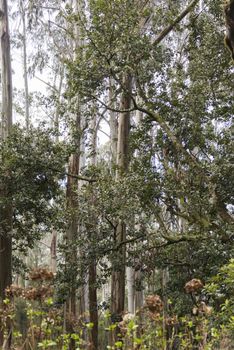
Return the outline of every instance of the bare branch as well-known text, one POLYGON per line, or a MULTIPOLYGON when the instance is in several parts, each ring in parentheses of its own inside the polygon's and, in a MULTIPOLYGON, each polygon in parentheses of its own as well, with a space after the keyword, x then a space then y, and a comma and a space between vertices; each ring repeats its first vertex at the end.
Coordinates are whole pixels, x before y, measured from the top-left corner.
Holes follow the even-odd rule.
POLYGON ((56 23, 53 21, 49 20, 48 23, 49 27, 50 25, 51 24, 63 30, 64 31, 68 34, 72 36, 72 32, 70 31, 66 28, 57 23, 56 23))
POLYGON ((86 181, 90 183, 93 183, 97 181, 96 179, 90 178, 82 175, 78 175, 66 172, 56 169, 55 169, 51 167, 49 167, 49 169, 58 174, 65 175, 69 177, 76 178, 76 179, 86 181))
POLYGON ((40 81, 44 84, 48 86, 49 88, 53 90, 57 93, 58 93, 58 92, 57 88, 49 83, 42 79, 37 76, 34 75, 34 78, 40 81))
POLYGON ((181 14, 167 27, 162 31, 154 41, 153 44, 155 46, 159 44, 174 28, 178 23, 180 23, 183 18, 191 11, 198 2, 200 0, 193 0, 181 14))
MULTIPOLYGON (((159 244, 157 244, 153 246, 147 247, 147 250, 158 249, 175 244, 178 244, 182 242, 193 242, 210 239, 210 237, 206 237, 199 235, 189 236, 191 235, 181 235, 179 236, 173 236, 163 237, 166 241, 166 242, 159 244)), ((135 242, 142 239, 143 237, 147 238, 145 234, 145 233, 132 238, 127 240, 123 240, 113 247, 105 250, 101 253, 106 254, 110 252, 117 251, 124 245, 135 242)))
POLYGON ((65 172, 65 176, 66 175, 69 177, 76 178, 76 179, 85 181, 91 183, 93 183, 97 181, 96 179, 89 178, 81 175, 77 175, 65 172))
POLYGON ((103 133, 104 135, 110 139, 110 134, 109 136, 106 132, 99 128, 99 132, 103 133))

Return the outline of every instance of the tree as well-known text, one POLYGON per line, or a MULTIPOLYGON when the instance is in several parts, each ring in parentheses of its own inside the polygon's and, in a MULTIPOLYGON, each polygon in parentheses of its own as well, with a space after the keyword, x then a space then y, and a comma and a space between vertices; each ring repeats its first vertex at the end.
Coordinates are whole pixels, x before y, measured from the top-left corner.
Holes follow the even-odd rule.
MULTIPOLYGON (((10 44, 8 18, 8 8, 6 0, 2 0, 0 3, 1 47, 1 73, 2 91, 1 134, 1 139, 6 140, 10 133, 12 125, 12 76, 11 67, 10 44)), ((4 298, 5 292, 5 288, 11 284, 12 278, 12 205, 11 201, 8 197, 9 188, 6 187, 4 183, 0 183, 1 193, 1 197, 5 199, 1 204, 0 210, 1 214, 0 229, 0 296, 1 302, 4 298)))
MULTIPOLYGON (((0 22, 1 30, 0 28, 1 44, 1 76, 2 90, 1 123, 1 139, 5 141, 10 133, 12 125, 12 77, 11 66, 10 43, 9 32, 7 0, 2 0, 0 3, 0 22)), ((8 196, 9 188, 4 183, 0 183, 0 193, 2 198, 4 199, 0 207, 0 303, 2 304, 5 294, 6 287, 10 285, 12 281, 12 203, 8 196)), ((0 345, 3 345, 5 349, 10 348, 11 342, 11 338, 10 321, 9 321, 7 337, 4 342, 4 335, 0 331, 0 345)))
MULTIPOLYGON (((123 91, 120 103, 120 110, 125 110, 128 112, 122 112, 119 117, 118 122, 118 134, 117 151, 117 155, 116 166, 117 164, 116 177, 117 179, 123 175, 128 170, 129 158, 129 142, 130 120, 130 114, 129 110, 131 106, 131 93, 132 77, 127 73, 123 78, 123 91)), ((121 260, 121 265, 113 266, 112 280, 111 299, 111 311, 113 315, 120 316, 124 310, 125 300, 125 271, 126 249, 125 245, 124 245, 118 249, 116 253, 120 262, 121 260)), ((120 221, 117 226, 115 235, 114 240, 114 244, 118 245, 121 242, 126 240, 126 223, 120 221)))
POLYGON ((26 14, 25 7, 22 1, 20 0, 19 2, 19 6, 22 22, 22 35, 23 55, 23 64, 24 78, 25 106, 25 112, 26 128, 29 129, 30 120, 28 119, 30 118, 29 111, 29 97, 28 78, 28 72, 27 53, 27 43, 26 24, 26 14))
MULTIPOLYGON (((173 7, 173 17, 170 8, 167 13, 163 7, 159 7, 153 16, 146 33, 139 35, 139 22, 148 16, 147 11, 139 13, 130 1, 111 2, 107 7, 101 2, 91 2, 90 21, 82 21, 87 38, 86 45, 78 52, 76 61, 70 66, 70 85, 74 92, 78 91, 85 102, 95 101, 101 111, 107 110, 121 114, 137 111, 141 112, 143 121, 141 127, 136 128, 137 141, 132 146, 150 151, 149 157, 141 157, 138 162, 134 159, 130 165, 142 179, 146 166, 152 178, 147 185, 142 181, 142 188, 147 189, 147 196, 137 195, 146 208, 151 215, 154 234, 148 229, 144 234, 150 254, 152 265, 160 267, 171 266, 170 254, 174 257, 172 271, 180 269, 175 264, 182 264, 186 255, 186 265, 195 245, 200 247, 197 251, 204 253, 201 243, 203 239, 213 239, 220 244, 221 234, 223 224, 230 228, 233 222, 228 205, 232 203, 232 197, 224 190, 216 162, 220 163, 219 154, 220 146, 229 149, 228 144, 221 146, 222 142, 226 143, 224 134, 216 132, 214 125, 218 123, 219 105, 229 110, 224 120, 230 120, 230 110, 224 99, 219 98, 223 86, 227 92, 226 97, 230 96, 230 71, 223 53, 222 39, 218 29, 220 18, 217 14, 217 7, 209 3, 209 14, 197 12, 195 5, 199 2, 193 1, 185 7, 173 7), (126 110, 121 104, 121 96, 129 91, 122 81, 127 73, 134 77, 133 89, 129 94, 131 103, 126 110), (116 98, 109 104, 107 93, 107 82, 111 77, 115 83, 113 94, 116 98), (176 37, 184 41, 179 55, 171 44, 174 39, 172 32, 176 30, 176 37), (176 224, 180 219, 186 222, 184 230, 176 224), (165 18, 171 22, 167 27, 162 26, 165 18), (189 14, 190 18, 184 24, 184 17, 189 14), (182 257, 177 261, 176 257, 179 251, 182 257), (154 130, 153 137, 149 137, 150 130, 154 130), (213 21, 207 21, 210 15, 213 21), (209 90, 206 81, 210 81, 209 90), (198 80, 201 73, 203 78, 198 80), (207 45, 211 41, 212 47, 207 45)), ((135 239, 128 234, 126 239, 120 240, 121 250, 128 243, 128 239, 135 239)), ((184 278, 192 271, 198 271, 190 260, 188 271, 184 278)), ((137 183, 129 181, 129 188, 137 183)), ((193 264, 198 265, 197 257, 193 264)), ((232 239, 229 233, 227 240, 232 239)))

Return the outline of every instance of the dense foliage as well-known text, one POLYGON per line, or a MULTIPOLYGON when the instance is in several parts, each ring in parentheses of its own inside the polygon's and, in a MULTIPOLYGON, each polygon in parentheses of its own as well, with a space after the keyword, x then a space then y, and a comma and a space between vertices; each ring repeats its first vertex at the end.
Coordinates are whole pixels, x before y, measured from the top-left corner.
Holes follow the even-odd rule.
MULTIPOLYGON (((101 186, 108 215, 103 207, 103 201, 99 193, 95 194, 96 211, 101 204, 99 225, 109 226, 107 235, 111 241, 103 241, 115 249, 115 239, 108 233, 113 231, 119 218, 127 223, 127 240, 135 243, 128 246, 130 265, 135 250, 136 260, 140 258, 142 266, 150 261, 149 272, 157 268, 168 268, 170 277, 166 294, 170 296, 170 290, 180 306, 184 305, 183 287, 186 280, 194 276, 205 279, 216 273, 219 267, 227 261, 233 253, 233 235, 232 230, 233 220, 230 214, 233 203, 233 182, 229 175, 232 168, 231 141, 230 137, 233 114, 233 104, 231 98, 233 94, 233 70, 224 51, 220 29, 221 21, 221 8, 216 4, 207 2, 202 12, 194 11, 162 43, 158 40, 161 26, 159 16, 160 9, 153 11, 148 24, 147 19, 149 9, 142 8, 140 3, 135 7, 131 1, 113 1, 108 6, 102 1, 90 2, 90 13, 85 19, 85 14, 75 17, 82 29, 84 44, 78 49, 76 61, 69 64, 70 74, 70 90, 73 95, 79 93, 92 113, 94 103, 101 110, 114 108, 106 102, 109 86, 108 78, 114 80, 116 87, 114 110, 121 110, 118 98, 124 89, 122 77, 126 74, 134 77, 133 91, 128 91, 132 100, 132 116, 136 110, 142 112, 143 116, 139 125, 132 125, 131 138, 131 161, 128 173, 120 183, 110 181, 106 187, 101 186), (146 26, 141 27, 146 20, 146 26)), ((97 244, 96 255, 103 240, 102 229, 97 244)), ((90 245, 93 249, 95 241, 90 245)), ((81 240, 84 244, 83 234, 81 240)))
POLYGON ((34 126, 33 109, 43 121, 43 126, 12 127, 8 137, 0 142, 0 184, 4 190, 0 202, 0 215, 9 205, 12 210, 12 233, 15 283, 25 277, 19 263, 19 256, 39 255, 35 249, 39 240, 46 248, 43 256, 37 256, 37 264, 23 258, 26 268, 32 272, 20 285, 7 286, 0 319, 0 347, 4 332, 7 344, 13 335, 14 345, 22 348, 96 349, 99 329, 99 349, 231 349, 233 326, 233 205, 233 152, 232 148, 233 92, 234 69, 223 43, 224 17, 220 1, 205 0, 200 2, 174 1, 98 0, 67 2, 57 0, 36 2, 32 0, 18 12, 12 7, 13 16, 26 23, 26 33, 14 36, 15 49, 24 49, 24 59, 30 63, 26 70, 34 79, 40 71, 48 91, 27 95, 26 90, 15 98, 15 116, 24 116, 24 107, 28 105, 31 111, 30 120, 34 126), (126 285, 125 307, 119 312, 113 312, 113 304, 122 294, 113 283, 113 274, 120 284, 126 285), (31 45, 29 59, 25 56, 26 38, 31 45), (117 277, 127 268, 127 279, 117 277), (134 311, 128 314, 132 298, 134 311), (120 122, 129 118, 129 125, 120 122), (122 156, 125 167, 119 162, 122 156), (56 259, 57 267, 51 264, 56 259))

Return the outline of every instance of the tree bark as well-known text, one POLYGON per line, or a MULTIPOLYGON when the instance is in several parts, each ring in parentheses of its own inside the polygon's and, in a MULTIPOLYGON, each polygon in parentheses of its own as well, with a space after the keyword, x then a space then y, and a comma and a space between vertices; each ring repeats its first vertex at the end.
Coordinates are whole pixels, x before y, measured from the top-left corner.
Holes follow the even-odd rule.
MULTIPOLYGON (((74 333, 73 323, 72 322, 76 317, 77 302, 76 297, 77 288, 76 287, 76 272, 77 256, 77 252, 76 241, 78 233, 78 223, 77 208, 78 204, 77 199, 78 181, 75 177, 68 176, 67 183, 67 191, 66 195, 67 199, 67 208, 69 212, 70 217, 68 227, 66 234, 66 238, 67 244, 70 248, 65 257, 66 261, 67 270, 69 273, 69 290, 68 297, 66 301, 66 315, 65 313, 66 320, 65 325, 67 333, 74 333)), ((77 142, 77 147, 76 152, 70 156, 68 168, 70 173, 75 174, 79 174, 79 152, 80 142, 77 142)), ((69 344, 69 350, 75 350, 75 342, 72 338, 69 344)), ((78 114, 77 119, 76 127, 78 131, 80 123, 80 118, 78 114)))
POLYGON ((60 122, 59 120, 61 103, 62 91, 64 76, 64 67, 59 67, 58 72, 54 73, 57 74, 59 74, 59 82, 58 87, 57 89, 54 83, 54 85, 57 92, 56 100, 56 104, 54 122, 54 126, 56 133, 56 140, 58 143, 59 139, 59 130, 60 122))
POLYGON ((57 268, 57 260, 56 262, 57 254, 57 234, 56 230, 53 229, 52 232, 52 236, 50 249, 51 255, 51 270, 55 275, 57 268))
MULTIPOLYGON (((125 303, 125 271, 126 253, 126 249, 125 245, 121 245, 117 253, 119 262, 117 266, 113 266, 112 278, 111 295, 111 311, 113 315, 119 316, 123 314, 125 303)), ((125 112, 120 114, 119 119, 118 132, 117 155, 117 160, 116 162, 117 166, 116 179, 117 179, 124 175, 128 169, 129 159, 129 141, 130 119, 130 112, 125 112)), ((126 75, 123 80, 124 90, 121 97, 121 110, 128 110, 131 105, 131 89, 132 79, 130 75, 126 75)), ((124 222, 120 221, 117 227, 116 234, 116 244, 120 243, 126 239, 126 226, 124 222)))
MULTIPOLYGON (((69 246, 72 248, 67 255, 66 261, 69 271, 73 265, 77 263, 77 256, 76 241, 78 230, 77 204, 77 197, 78 181, 76 178, 68 176, 67 185, 67 207, 70 212, 70 217, 69 226, 66 234, 66 238, 69 246)), ((70 276, 71 280, 70 290, 68 304, 68 310, 74 317, 76 314, 76 289, 75 285, 76 279, 76 275, 70 276)), ((77 149, 77 153, 71 155, 70 158, 68 168, 70 173, 75 174, 79 174, 79 149, 77 149)))
MULTIPOLYGON (((97 262, 94 256, 89 266, 89 274, 88 279, 89 289, 89 308, 90 322, 93 323, 93 326, 90 333, 90 342, 92 345, 91 349, 98 349, 98 315, 97 292, 97 275, 96 266, 97 262)), ((94 115, 93 118, 92 132, 91 151, 91 165, 95 166, 97 162, 97 124, 96 115, 94 115)), ((93 194, 92 202, 95 207, 95 198, 93 194)), ((95 215, 92 220, 94 223, 96 220, 95 215)), ((92 230, 90 234, 95 234, 92 230)))
MULTIPOLYGON (((128 307, 128 311, 133 314, 139 309, 142 307, 143 302, 143 298, 142 291, 139 291, 135 289, 135 283, 136 279, 141 277, 140 276, 141 272, 140 271, 136 271, 130 266, 126 268, 127 285, 127 289, 128 307)), ((135 119, 137 124, 135 125, 140 126, 143 116, 142 112, 138 111, 136 111, 135 119)), ((137 103, 140 102, 138 97, 137 102, 137 103)), ((137 157, 137 153, 135 151, 136 155, 137 157)), ((135 228, 138 229, 138 227, 135 228)))
POLYGON ((91 349, 95 350, 98 349, 98 313, 97 296, 96 277, 97 277, 96 272, 96 262, 94 259, 93 263, 90 264, 89 269, 89 308, 90 322, 93 323, 93 326, 90 333, 90 342, 92 345, 91 349))
MULTIPOLYGON (((2 99, 1 137, 4 141, 9 135, 12 124, 12 75, 11 68, 10 45, 9 34, 7 0, 1 0, 0 3, 1 49, 1 63, 2 99)), ((5 203, 2 204, 0 208, 1 213, 0 230, 0 299, 4 298, 4 289, 11 284, 12 278, 12 236, 12 207, 11 200, 8 196, 8 190, 3 182, 0 186, 1 197, 5 199, 5 203)))
POLYGON ((131 312, 129 313, 134 314, 135 312, 135 290, 134 286, 135 276, 134 269, 131 267, 127 267, 126 270, 127 288, 128 306, 128 312, 131 312))
MULTIPOLYGON (((77 311, 77 294, 76 279, 77 281, 76 270, 77 262, 79 253, 77 247, 76 241, 79 234, 78 202, 78 192, 79 185, 77 177, 80 171, 81 141, 81 131, 82 127, 81 118, 81 106, 80 97, 78 94, 74 99, 70 101, 70 108, 73 119, 73 124, 71 128, 72 135, 75 146, 75 151, 70 157, 68 167, 68 174, 74 174, 76 177, 68 175, 67 182, 67 206, 69 213, 69 222, 66 234, 66 239, 69 247, 70 247, 69 251, 66 255, 66 262, 67 268, 70 274, 69 285, 70 283, 69 296, 66 302, 66 311, 70 314, 66 321, 66 331, 69 333, 74 333, 73 325, 68 319, 76 319, 77 311)), ((76 54, 75 50, 79 48, 81 44, 81 38, 79 25, 74 27, 74 38, 71 46, 74 48, 74 61, 76 58, 76 54)), ((75 2, 71 1, 71 6, 74 6, 74 14, 80 13, 83 0, 76 0, 75 2)), ((72 338, 69 345, 69 350, 75 350, 75 342, 72 338)))
MULTIPOLYGON (((118 135, 118 126, 116 113, 112 111, 109 111, 110 115, 109 117, 110 129, 110 136, 111 156, 111 169, 114 167, 112 166, 116 164, 117 147, 118 135)), ((109 104, 112 108, 116 107, 114 105, 113 99, 114 99, 113 87, 114 89, 114 83, 112 78, 110 78, 109 81, 109 104)))

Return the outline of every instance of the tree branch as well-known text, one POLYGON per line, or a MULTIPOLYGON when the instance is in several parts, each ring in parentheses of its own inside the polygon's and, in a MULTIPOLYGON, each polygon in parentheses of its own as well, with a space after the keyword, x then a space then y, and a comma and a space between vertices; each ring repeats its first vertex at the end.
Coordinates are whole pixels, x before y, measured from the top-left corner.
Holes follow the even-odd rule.
POLYGON ((77 175, 65 172, 64 174, 68 176, 69 177, 76 178, 76 179, 85 181, 91 183, 93 183, 97 181, 96 179, 92 179, 81 175, 77 175))
POLYGON ((57 93, 58 93, 58 89, 54 86, 44 80, 39 77, 35 75, 33 77, 38 80, 42 82, 42 83, 46 85, 51 89, 55 91, 57 93))
MULTIPOLYGON (((167 241, 161 244, 158 244, 154 246, 148 247, 147 246, 147 250, 158 249, 175 244, 177 244, 183 242, 192 242, 210 239, 210 237, 205 237, 200 235, 198 236, 192 236, 184 235, 179 237, 166 236, 168 237, 164 236, 162 237, 167 241)), ((124 245, 135 242, 145 237, 147 238, 144 233, 135 237, 127 240, 123 240, 113 247, 102 251, 102 254, 106 254, 110 252, 117 251, 124 245)))
POLYGON ((159 44, 174 28, 178 23, 180 23, 183 18, 191 11, 198 2, 200 0, 193 0, 181 14, 167 27, 162 31, 154 41, 153 44, 155 46, 159 44))
POLYGON ((90 178, 82 175, 78 175, 66 172, 60 171, 62 170, 55 169, 51 167, 49 169, 55 172, 56 173, 63 175, 61 174, 63 174, 69 177, 70 177, 80 180, 86 181, 90 183, 93 183, 97 181, 96 179, 90 178))
POLYGON ((108 110, 113 111, 111 112, 123 113, 127 113, 135 111, 136 109, 135 107, 130 109, 123 109, 125 110, 121 109, 113 108, 108 104, 107 104, 100 99, 94 95, 93 94, 89 94, 86 96, 88 96, 100 103, 100 104, 108 110))

